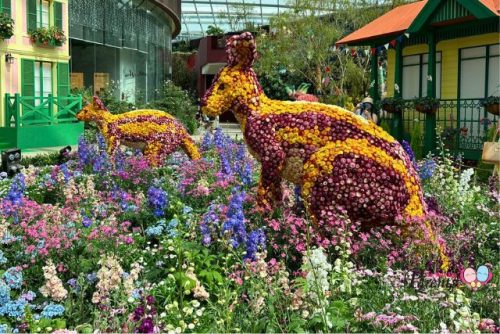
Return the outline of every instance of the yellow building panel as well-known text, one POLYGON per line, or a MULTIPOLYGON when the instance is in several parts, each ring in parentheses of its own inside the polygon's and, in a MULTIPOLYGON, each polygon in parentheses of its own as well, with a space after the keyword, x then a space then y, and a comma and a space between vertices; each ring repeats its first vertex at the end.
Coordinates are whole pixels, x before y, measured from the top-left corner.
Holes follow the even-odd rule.
POLYGON ((437 51, 442 51, 442 89, 441 93, 443 99, 453 99, 457 98, 458 88, 459 64, 459 49, 464 48, 499 43, 500 39, 500 33, 488 33, 490 34, 485 34, 454 39, 442 41, 437 44, 437 51))
POLYGON ((387 92, 387 97, 393 97, 394 95, 395 72, 395 63, 396 51, 393 49, 389 49, 387 53, 387 88, 386 86, 387 92))
POLYGON ((417 44, 419 45, 414 45, 405 47, 402 52, 403 54, 403 56, 418 54, 428 53, 428 49, 429 49, 427 44, 417 44))

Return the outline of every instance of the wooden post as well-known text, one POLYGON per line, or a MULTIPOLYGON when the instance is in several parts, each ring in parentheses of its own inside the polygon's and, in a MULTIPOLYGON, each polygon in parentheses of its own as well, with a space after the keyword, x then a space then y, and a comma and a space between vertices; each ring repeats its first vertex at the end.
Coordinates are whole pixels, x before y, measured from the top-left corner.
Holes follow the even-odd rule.
MULTIPOLYGON (((370 59, 371 64, 370 81, 370 87, 369 91, 370 97, 374 100, 374 104, 375 104, 379 101, 378 86, 378 51, 375 51, 375 53, 371 55, 371 61, 370 59)), ((373 45, 372 48, 374 47, 373 45)))
MULTIPOLYGON (((427 96, 435 99, 436 85, 435 87, 436 77, 436 49, 435 34, 433 30, 428 33, 428 44, 429 48, 428 59, 427 91, 427 96)), ((426 115, 425 127, 424 140, 424 154, 426 155, 430 152, 434 151, 436 144, 436 114, 430 113, 426 115)))
MULTIPOLYGON (((402 68, 403 70, 402 63, 403 58, 402 55, 402 43, 397 43, 396 47, 395 64, 395 79, 393 96, 396 98, 402 98, 402 68)), ((392 131, 395 138, 400 141, 402 140, 404 136, 403 119, 402 112, 397 112, 393 114, 392 131)))

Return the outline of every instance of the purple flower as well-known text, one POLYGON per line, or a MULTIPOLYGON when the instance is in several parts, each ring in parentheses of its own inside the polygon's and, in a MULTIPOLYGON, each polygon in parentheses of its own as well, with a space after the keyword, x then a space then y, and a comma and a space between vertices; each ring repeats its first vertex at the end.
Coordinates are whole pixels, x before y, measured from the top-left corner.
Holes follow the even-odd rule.
POLYGON ((151 305, 155 302, 155 298, 151 295, 150 295, 146 297, 146 301, 148 305, 151 305))
POLYGON ((227 218, 222 227, 223 232, 227 231, 231 231, 231 240, 233 248, 237 248, 240 243, 245 243, 247 238, 246 232, 245 219, 243 208, 243 204, 245 197, 245 192, 237 189, 233 193, 229 205, 228 211, 226 216, 227 218))
POLYGON ((163 189, 153 186, 148 189, 147 195, 149 204, 152 209, 155 216, 158 217, 164 216, 166 209, 168 205, 168 194, 163 189))
POLYGON ((139 306, 134 310, 134 314, 133 319, 136 321, 138 321, 144 316, 145 312, 144 308, 143 306, 139 306))
POLYGON ((90 227, 93 223, 91 219, 89 217, 85 216, 84 216, 82 221, 82 225, 86 228, 90 227))
POLYGON ((138 329, 140 333, 153 333, 154 331, 154 324, 151 318, 145 318, 141 323, 141 324, 138 329))

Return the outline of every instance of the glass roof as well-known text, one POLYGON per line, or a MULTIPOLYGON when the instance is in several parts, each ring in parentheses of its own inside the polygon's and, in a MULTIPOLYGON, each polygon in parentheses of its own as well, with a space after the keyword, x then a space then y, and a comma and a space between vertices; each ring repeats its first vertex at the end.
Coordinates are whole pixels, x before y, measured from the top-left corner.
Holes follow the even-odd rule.
POLYGON ((184 40, 195 39, 206 35, 206 31, 210 25, 219 27, 226 32, 242 30, 248 23, 258 26, 269 24, 269 17, 280 14, 280 12, 291 8, 291 1, 287 0, 241 0, 237 1, 233 0, 182 0, 182 8, 181 31, 175 40, 184 40), (242 12, 246 18, 246 23, 242 19, 242 12))
MULTIPOLYGON (((292 8, 294 3, 298 0, 182 0, 181 31, 174 41, 189 40, 204 37, 209 26, 216 26, 220 28, 225 32, 243 31, 247 23, 256 27, 268 24, 270 17, 277 15, 292 8)), ((339 1, 330 3, 341 7, 346 3, 357 8, 365 6, 394 6, 396 2, 400 4, 417 1, 418 0, 347 0, 348 2, 339 1)), ((328 10, 323 13, 327 14, 328 10)))

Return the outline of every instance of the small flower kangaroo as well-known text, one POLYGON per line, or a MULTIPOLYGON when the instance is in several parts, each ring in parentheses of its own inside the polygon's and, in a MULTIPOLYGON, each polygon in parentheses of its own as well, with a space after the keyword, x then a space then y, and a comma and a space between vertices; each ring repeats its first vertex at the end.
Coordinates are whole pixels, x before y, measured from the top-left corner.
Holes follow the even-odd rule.
POLYGON ((303 196, 309 213, 315 223, 324 224, 346 213, 352 220, 359 221, 366 225, 389 223, 399 215, 411 217, 422 217, 426 209, 418 176, 402 146, 380 127, 340 107, 312 102, 271 100, 264 94, 252 67, 256 53, 256 43, 251 33, 246 32, 228 39, 226 50, 229 62, 217 75, 202 101, 202 112, 213 117, 231 109, 240 123, 248 149, 262 163, 259 191, 260 204, 269 205, 282 199, 281 182, 283 178, 301 186, 303 196))
POLYGON ((167 113, 162 111, 145 109, 132 111, 116 115, 110 113, 99 98, 94 97, 93 103, 87 105, 77 114, 77 118, 82 121, 94 121, 97 125, 100 131, 106 140, 108 153, 112 156, 121 144, 132 147, 141 148, 143 152, 152 166, 158 166, 166 156, 177 150, 180 146, 191 159, 198 160, 201 156, 194 142, 185 129, 174 117, 167 113))

